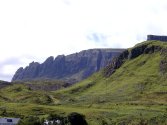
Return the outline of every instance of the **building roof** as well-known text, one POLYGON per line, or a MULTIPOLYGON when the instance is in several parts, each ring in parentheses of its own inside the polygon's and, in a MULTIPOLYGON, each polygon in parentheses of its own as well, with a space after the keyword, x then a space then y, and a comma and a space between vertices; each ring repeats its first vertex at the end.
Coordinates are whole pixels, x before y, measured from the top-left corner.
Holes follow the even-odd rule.
POLYGON ((0 118, 0 124, 5 123, 5 124, 8 123, 18 124, 18 123, 20 119, 21 118, 0 118))

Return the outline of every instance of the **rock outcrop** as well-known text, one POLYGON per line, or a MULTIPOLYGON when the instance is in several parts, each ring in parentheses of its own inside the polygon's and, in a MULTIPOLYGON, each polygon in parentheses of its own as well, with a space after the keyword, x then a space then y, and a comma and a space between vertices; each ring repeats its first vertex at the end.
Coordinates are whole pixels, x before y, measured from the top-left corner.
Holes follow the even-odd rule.
POLYGON ((116 69, 120 68, 122 64, 126 61, 127 58, 128 60, 129 52, 130 51, 126 50, 125 51, 118 56, 118 57, 113 59, 109 65, 104 68, 104 76, 107 77, 111 76, 116 70, 116 69))
POLYGON ((161 54, 162 58, 160 64, 160 73, 164 75, 167 73, 167 48, 163 48, 161 51, 161 54))
MULTIPOLYGON (((150 54, 155 52, 162 51, 162 53, 164 53, 166 52, 161 50, 163 49, 159 46, 153 45, 150 46, 149 43, 150 45, 149 41, 148 43, 140 45, 141 46, 135 46, 134 48, 127 50, 126 50, 119 55, 119 56, 112 60, 110 64, 104 68, 104 76, 107 77, 111 76, 116 70, 117 69, 121 67, 124 62, 128 59, 133 59, 143 54, 150 54)), ((161 69, 165 69, 163 68, 165 64, 166 67, 166 61, 161 61, 161 69)))
POLYGON ((41 64, 34 62, 30 63, 28 67, 22 68, 22 67, 18 69, 13 77, 12 81, 26 80, 43 79, 55 79, 64 80, 69 82, 72 83, 80 81, 86 78, 95 72, 96 72, 105 67, 113 58, 114 57, 118 56, 122 51, 125 51, 122 49, 92 49, 88 50, 85 50, 78 53, 73 54, 65 56, 64 55, 60 55, 55 58, 51 56, 44 62, 41 64))

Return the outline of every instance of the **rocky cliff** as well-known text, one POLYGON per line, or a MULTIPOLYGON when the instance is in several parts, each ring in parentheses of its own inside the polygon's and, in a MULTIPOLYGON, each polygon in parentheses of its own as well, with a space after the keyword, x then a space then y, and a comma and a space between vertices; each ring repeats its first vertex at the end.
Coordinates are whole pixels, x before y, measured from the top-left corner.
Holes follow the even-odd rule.
POLYGON ((22 67, 18 69, 13 77, 12 81, 25 80, 44 79, 55 79, 64 80, 73 83, 73 82, 77 82, 81 80, 86 78, 95 72, 99 71, 100 69, 105 67, 113 58, 114 57, 118 56, 123 50, 124 49, 91 49, 89 50, 85 50, 78 53, 73 54, 65 56, 64 55, 60 55, 55 58, 51 56, 44 62, 41 64, 34 62, 30 63, 29 66, 28 66, 24 68, 22 67))
MULTIPOLYGON (((167 57, 166 55, 167 51, 166 49, 162 49, 162 47, 158 45, 154 44, 156 45, 149 45, 153 42, 146 42, 144 45, 144 43, 141 45, 136 46, 128 50, 123 51, 120 55, 113 59, 111 63, 104 68, 104 76, 108 77, 112 75, 117 69, 121 67, 123 63, 129 59, 133 59, 143 54, 150 54, 155 52, 159 52, 159 51, 163 54, 161 55, 165 55, 167 57)), ((161 70, 164 69, 165 69, 166 63, 167 61, 166 60, 162 60, 161 63, 161 68, 162 66, 161 70)), ((144 61, 143 63, 145 63, 144 61)))

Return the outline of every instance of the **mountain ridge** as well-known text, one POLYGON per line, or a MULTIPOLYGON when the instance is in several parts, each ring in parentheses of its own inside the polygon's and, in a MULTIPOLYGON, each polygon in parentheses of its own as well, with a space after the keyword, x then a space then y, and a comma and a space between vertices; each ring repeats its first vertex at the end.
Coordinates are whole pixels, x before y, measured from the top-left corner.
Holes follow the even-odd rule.
POLYGON ((12 81, 25 80, 31 80, 44 78, 64 80, 70 82, 70 83, 74 83, 82 80, 86 78, 95 72, 96 72, 105 67, 112 59, 113 58, 119 55, 124 49, 90 49, 88 50, 84 50, 78 53, 71 54, 66 56, 64 55, 60 55, 55 58, 52 56, 48 57, 43 63, 33 62, 29 64, 30 65, 24 68, 22 67, 18 69, 12 79, 12 81))

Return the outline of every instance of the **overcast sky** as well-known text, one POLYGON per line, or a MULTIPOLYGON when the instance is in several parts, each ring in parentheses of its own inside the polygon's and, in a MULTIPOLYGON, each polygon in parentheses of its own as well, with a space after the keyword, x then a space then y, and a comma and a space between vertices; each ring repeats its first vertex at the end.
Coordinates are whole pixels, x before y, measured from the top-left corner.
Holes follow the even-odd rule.
POLYGON ((94 48, 126 48, 131 47, 137 43, 145 40, 147 34, 152 34, 167 35, 167 0, 0 0, 0 41, 1 45, 0 50, 0 79, 11 81, 12 76, 19 67, 24 67, 33 61, 42 62, 49 56, 55 56, 65 54, 65 55, 87 49, 94 48))

